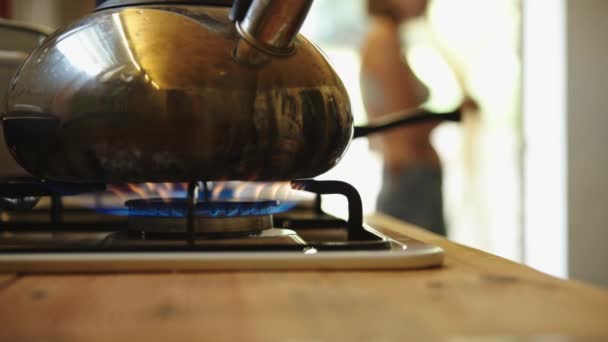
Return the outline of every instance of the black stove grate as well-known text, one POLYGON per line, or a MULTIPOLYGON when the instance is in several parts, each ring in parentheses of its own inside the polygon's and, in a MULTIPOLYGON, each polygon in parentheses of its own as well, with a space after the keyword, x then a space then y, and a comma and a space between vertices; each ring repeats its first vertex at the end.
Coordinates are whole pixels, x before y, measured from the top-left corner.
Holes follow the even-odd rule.
MULTIPOLYGON (((63 208, 62 197, 54 193, 50 193, 52 201, 48 210, 38 209, 31 212, 49 218, 44 222, 12 221, 0 221, 0 253, 50 253, 57 252, 66 253, 101 252, 105 253, 124 252, 192 252, 196 251, 215 252, 305 251, 311 249, 323 251, 387 250, 392 247, 389 240, 365 228, 363 223, 361 198, 355 189, 347 183, 334 181, 318 181, 308 180, 291 182, 293 188, 307 191, 317 194, 314 206, 275 215, 274 219, 275 227, 294 231, 300 236, 309 236, 311 231, 318 232, 313 238, 305 238, 305 244, 284 243, 280 241, 260 244, 251 244, 231 243, 229 238, 225 243, 208 243, 214 238, 200 236, 189 231, 185 234, 151 238, 149 234, 146 238, 130 230, 127 217, 111 220, 75 221, 71 218, 92 212, 86 209, 63 208), (321 194, 342 194, 348 199, 349 216, 347 221, 325 214, 321 209, 321 194), (82 240, 60 239, 64 235, 84 236, 82 240), (105 233, 105 238, 96 241, 86 236, 98 236, 105 233), (39 235, 49 234, 49 241, 40 240, 39 235), (122 242, 118 244, 107 243, 108 239, 122 242), (28 241, 27 236, 37 236, 35 240, 28 241)), ((192 201, 193 205, 188 207, 188 220, 194 217, 197 183, 192 183, 188 188, 187 201, 192 201)), ((256 240, 255 235, 245 238, 256 240)))

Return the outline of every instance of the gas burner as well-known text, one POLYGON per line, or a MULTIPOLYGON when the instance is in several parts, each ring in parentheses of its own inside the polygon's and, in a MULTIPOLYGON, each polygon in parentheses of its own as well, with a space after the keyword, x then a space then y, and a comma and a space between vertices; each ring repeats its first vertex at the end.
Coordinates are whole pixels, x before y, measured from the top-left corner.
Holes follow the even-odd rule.
MULTIPOLYGON (((48 195, 52 201, 43 198, 37 207, 28 211, 13 211, 0 208, 0 271, 9 272, 145 271, 206 270, 344 269, 384 269, 429 267, 440 265, 442 261, 442 249, 408 238, 392 239, 362 222, 361 197, 351 185, 342 182, 305 180, 288 183, 291 188, 316 194, 314 201, 305 205, 273 200, 215 200, 206 187, 200 192, 196 183, 188 184, 185 198, 178 194, 158 198, 143 191, 134 191, 141 199, 126 201, 121 192, 110 192, 113 199, 107 207, 103 198, 93 207, 72 207, 63 202, 65 198, 52 192, 48 195), (339 194, 346 197, 348 204, 348 219, 344 220, 324 213, 321 208, 321 194, 339 194), (98 210, 98 205, 107 210, 98 210)), ((3 189, 12 196, 19 190, 21 196, 31 195, 30 189, 23 187, 3 189)), ((238 198, 247 192, 239 188, 238 195, 230 198, 238 198)), ((280 193, 272 185, 270 195, 280 193)), ((41 189, 50 184, 43 183, 41 189)), ((264 194, 263 190, 253 194, 264 194)))
POLYGON ((276 212, 280 206, 280 202, 271 200, 251 201, 198 201, 192 210, 193 216, 190 230, 188 226, 188 199, 167 199, 155 198, 153 199, 140 199, 127 201, 125 205, 128 209, 128 225, 130 230, 147 233, 157 233, 174 234, 193 233, 199 235, 207 235, 217 237, 225 237, 249 235, 273 228, 273 221, 272 214, 276 212))

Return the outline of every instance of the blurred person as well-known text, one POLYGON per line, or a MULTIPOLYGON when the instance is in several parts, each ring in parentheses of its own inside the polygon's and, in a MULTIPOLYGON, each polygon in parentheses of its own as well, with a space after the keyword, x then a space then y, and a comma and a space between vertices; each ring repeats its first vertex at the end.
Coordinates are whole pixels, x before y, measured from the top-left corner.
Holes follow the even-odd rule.
MULTIPOLYGON (((442 179, 442 171, 440 161, 437 153, 431 144, 430 137, 432 131, 439 123, 423 123, 408 127, 399 128, 370 138, 370 147, 382 155, 384 162, 383 184, 378 199, 378 211, 382 212, 428 229, 438 234, 446 235, 446 231, 443 212, 442 179)), ((370 16, 368 32, 364 40, 362 51, 361 86, 364 104, 370 120, 390 113, 419 107, 428 99, 429 91, 414 74, 407 61, 402 55, 403 47, 399 29, 402 23, 421 16, 425 13, 428 4, 428 0, 368 0, 368 8, 370 16)))

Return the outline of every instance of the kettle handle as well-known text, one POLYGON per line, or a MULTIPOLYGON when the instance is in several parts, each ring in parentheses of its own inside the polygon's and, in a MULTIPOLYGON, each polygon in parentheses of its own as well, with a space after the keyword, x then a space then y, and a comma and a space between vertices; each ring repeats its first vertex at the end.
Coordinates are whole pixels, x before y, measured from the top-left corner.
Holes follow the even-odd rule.
POLYGON ((461 121, 462 114, 460 108, 450 112, 440 113, 433 112, 420 108, 419 109, 402 111, 389 114, 381 118, 369 122, 369 124, 365 126, 357 126, 354 130, 354 138, 362 137, 399 127, 411 125, 419 123, 435 121, 452 121, 457 122, 461 121))

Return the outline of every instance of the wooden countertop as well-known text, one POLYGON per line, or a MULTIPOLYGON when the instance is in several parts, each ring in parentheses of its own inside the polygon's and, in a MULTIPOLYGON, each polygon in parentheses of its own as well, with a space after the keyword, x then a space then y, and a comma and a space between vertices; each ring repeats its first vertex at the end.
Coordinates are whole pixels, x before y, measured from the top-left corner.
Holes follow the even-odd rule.
POLYGON ((404 341, 427 341, 437 337, 455 337, 449 341, 469 341, 472 336, 518 336, 529 342, 528 336, 564 336, 558 341, 569 341, 589 337, 608 340, 608 292, 577 282, 559 280, 507 260, 456 244, 398 221, 382 216, 372 216, 367 221, 394 238, 402 234, 443 247, 447 251, 444 268, 416 271, 368 272, 214 272, 200 273, 0 276, 0 341, 34 340, 55 341, 96 340, 100 341, 117 340, 117 336, 134 341, 144 340, 313 341, 404 341))

